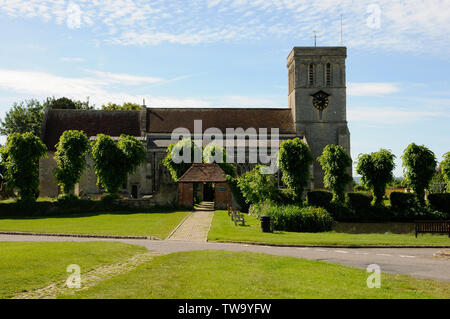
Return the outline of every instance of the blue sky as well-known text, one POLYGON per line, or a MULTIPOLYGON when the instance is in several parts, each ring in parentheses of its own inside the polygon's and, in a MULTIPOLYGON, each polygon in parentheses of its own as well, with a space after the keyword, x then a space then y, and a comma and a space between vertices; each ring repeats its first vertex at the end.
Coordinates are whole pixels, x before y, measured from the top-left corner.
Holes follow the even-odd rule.
POLYGON ((141 102, 144 97, 148 106, 169 107, 287 107, 287 79, 286 58, 293 46, 309 46, 313 44, 313 29, 318 33, 318 45, 340 45, 340 16, 343 23, 343 44, 348 47, 347 70, 347 114, 350 128, 353 160, 360 153, 377 151, 381 147, 389 149, 397 156, 395 175, 400 176, 402 172, 400 156, 410 142, 427 145, 441 161, 444 152, 450 151, 450 36, 450 1, 431 0, 387 1, 347 1, 325 0, 321 1, 245 0, 177 1, 62 1, 42 1, 0 0, 0 116, 4 115, 13 102, 34 97, 42 99, 48 96, 66 96, 84 100, 88 96, 97 106, 109 102, 121 103, 125 101, 141 102))

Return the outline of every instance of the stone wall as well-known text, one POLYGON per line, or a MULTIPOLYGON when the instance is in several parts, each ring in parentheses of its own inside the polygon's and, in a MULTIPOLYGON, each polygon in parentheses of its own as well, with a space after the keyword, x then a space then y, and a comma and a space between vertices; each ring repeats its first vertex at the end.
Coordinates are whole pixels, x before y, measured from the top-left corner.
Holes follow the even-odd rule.
POLYGON ((131 199, 118 199, 113 201, 115 205, 116 204, 119 205, 125 209, 136 210, 144 210, 153 208, 158 205, 157 204, 155 199, 151 197, 152 198, 131 199))

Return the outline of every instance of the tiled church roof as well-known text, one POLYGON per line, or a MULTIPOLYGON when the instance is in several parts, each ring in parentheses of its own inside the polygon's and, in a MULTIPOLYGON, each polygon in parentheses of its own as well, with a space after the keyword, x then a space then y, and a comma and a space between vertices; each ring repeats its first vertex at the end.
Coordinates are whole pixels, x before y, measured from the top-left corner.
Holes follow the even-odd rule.
POLYGON ((280 134, 290 134, 295 133, 294 123, 290 109, 246 108, 201 108, 147 108, 145 117, 141 118, 142 111, 115 111, 93 110, 49 110, 44 121, 42 136, 44 142, 50 150, 54 150, 61 134, 67 130, 83 130, 88 137, 101 133, 113 136, 124 134, 135 136, 141 136, 141 132, 166 134, 170 135, 175 128, 184 127, 194 134, 194 120, 202 120, 202 130, 213 127, 220 129, 225 134, 227 128, 256 128, 267 128, 269 134, 271 128, 280 128, 280 134))
POLYGON ((281 134, 286 133, 295 133, 294 123, 291 110, 287 109, 239 108, 210 108, 206 109, 184 108, 148 108, 147 113, 148 133, 171 133, 175 128, 182 127, 187 128, 192 134, 194 131, 194 120, 202 119, 203 131, 207 128, 214 127, 219 128, 224 134, 227 128, 237 128, 241 127, 245 129, 252 127, 256 129, 267 128, 269 133, 271 128, 279 128, 281 134))
POLYGON ((57 144, 62 133, 67 130, 82 130, 88 136, 94 136, 101 133, 113 136, 119 136, 125 134, 135 136, 140 136, 140 111, 112 111, 90 110, 48 110, 47 117, 44 127, 43 140, 47 147, 51 150, 55 149, 55 145, 57 144))

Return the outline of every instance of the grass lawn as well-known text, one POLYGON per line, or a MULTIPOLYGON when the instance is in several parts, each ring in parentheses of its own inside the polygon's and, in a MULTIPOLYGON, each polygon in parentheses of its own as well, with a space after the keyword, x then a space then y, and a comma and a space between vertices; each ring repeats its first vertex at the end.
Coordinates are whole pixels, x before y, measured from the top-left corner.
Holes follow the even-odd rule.
POLYGON ((66 271, 67 266, 71 264, 76 264, 80 266, 82 274, 99 266, 114 263, 131 257, 136 254, 146 252, 145 248, 121 243, 91 242, 82 243, 68 242, 43 242, 39 243, 7 242, 0 242, 0 299, 11 297, 16 293, 22 292, 44 287, 53 282, 67 279, 69 274, 66 271))
POLYGON ((180 211, 178 212, 132 213, 101 213, 69 215, 54 217, 10 218, 0 218, 0 231, 18 231, 29 232, 52 233, 90 234, 107 235, 138 236, 155 236, 162 239, 166 238, 188 213, 187 211, 180 211))
POLYGON ((413 234, 352 234, 332 232, 316 233, 298 233, 277 231, 273 233, 262 233, 260 227, 260 221, 252 216, 245 215, 245 221, 248 226, 235 226, 228 215, 226 211, 216 211, 208 237, 209 241, 227 240, 232 241, 242 241, 261 242, 277 244, 321 245, 425 245, 435 245, 450 246, 450 239, 448 235, 434 234, 419 234, 417 239, 413 234))
POLYGON ((273 298, 436 298, 450 298, 450 283, 418 279, 401 275, 381 274, 381 288, 368 289, 366 282, 369 274, 364 270, 317 261, 311 261, 290 257, 280 257, 253 253, 214 251, 196 251, 159 256, 129 272, 101 282, 97 285, 86 290, 78 291, 71 295, 61 296, 68 298, 201 298, 273 298))

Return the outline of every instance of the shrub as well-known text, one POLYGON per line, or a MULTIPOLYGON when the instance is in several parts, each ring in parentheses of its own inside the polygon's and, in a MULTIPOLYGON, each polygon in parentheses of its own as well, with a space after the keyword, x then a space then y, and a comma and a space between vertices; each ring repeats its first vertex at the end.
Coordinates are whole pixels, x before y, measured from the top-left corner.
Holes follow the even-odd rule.
POLYGON ((390 201, 392 209, 396 211, 399 210, 406 210, 413 207, 417 206, 416 200, 414 194, 410 193, 398 192, 392 192, 390 195, 390 201))
POLYGON ((431 207, 432 208, 438 211, 445 213, 450 217, 450 193, 437 193, 433 194, 429 194, 428 197, 428 201, 431 207))
POLYGON ((334 223, 333 219, 327 211, 323 208, 307 206, 308 207, 303 207, 291 205, 286 206, 272 205, 266 205, 262 207, 262 212, 266 215, 270 216, 275 230, 279 230, 295 232, 319 232, 330 231, 334 223))
POLYGON ((58 203, 63 204, 69 204, 71 203, 79 200, 79 197, 73 194, 60 194, 57 199, 58 203))
POLYGON ((101 202, 106 205, 110 205, 114 202, 113 201, 120 198, 120 195, 116 193, 104 193, 101 197, 101 202))
POLYGON ((306 196, 307 204, 311 206, 324 207, 324 208, 328 207, 331 201, 333 196, 331 192, 327 191, 321 191, 317 190, 319 191, 309 191, 306 196))
POLYGON ((292 205, 297 204, 297 197, 294 190, 287 188, 283 189, 278 189, 277 195, 276 202, 277 203, 281 205, 292 205))
POLYGON ((338 202, 334 202, 332 201, 326 208, 326 209, 332 217, 334 220, 342 222, 359 221, 361 220, 355 218, 356 217, 355 213, 353 210, 343 203, 338 202))
POLYGON ((278 195, 277 182, 274 176, 270 174, 261 174, 261 166, 257 165, 253 170, 242 175, 238 179, 238 185, 246 201, 249 205, 263 202, 268 200, 272 201, 276 201, 278 195))
POLYGON ((350 208, 354 210, 357 215, 360 215, 362 211, 366 211, 370 210, 371 206, 371 203, 373 199, 371 195, 368 195, 364 193, 358 192, 350 192, 346 194, 346 202, 349 207, 350 208))

